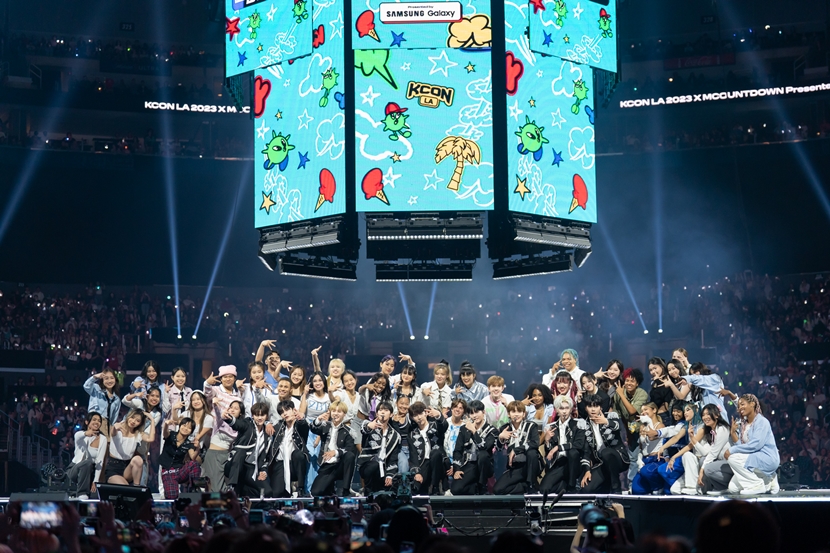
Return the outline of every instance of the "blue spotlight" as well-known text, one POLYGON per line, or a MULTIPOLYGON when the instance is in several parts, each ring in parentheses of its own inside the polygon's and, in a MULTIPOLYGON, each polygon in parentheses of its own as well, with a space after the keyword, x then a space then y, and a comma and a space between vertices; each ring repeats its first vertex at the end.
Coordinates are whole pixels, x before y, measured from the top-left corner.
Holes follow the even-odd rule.
MULTIPOLYGON (((801 143, 795 142, 792 146, 806 175, 808 180, 825 212, 826 216, 830 219, 830 201, 823 187, 823 183, 816 173, 814 168, 804 152, 801 143)), ((0 239, 3 233, 0 230, 0 239)))
POLYGON ((398 282, 397 284, 405 315, 408 327, 410 334, 410 339, 414 340, 415 338, 411 322, 410 315, 403 288, 402 283, 398 282))
POLYGON ((35 150, 28 155, 24 168, 16 182, 13 190, 0 219, 0 243, 2 243, 3 238, 14 216, 35 171, 39 163, 43 150, 35 150))
POLYGON ((230 235, 241 198, 243 194, 247 189, 246 184, 250 176, 250 166, 246 164, 246 169, 243 174, 236 193, 235 199, 228 217, 226 226, 213 268, 199 316, 193 336, 193 340, 197 338, 198 333, 209 299, 224 253, 230 235))
POLYGON ((429 339, 429 332, 431 324, 431 320, 433 312, 434 301, 436 293, 437 287, 437 282, 434 281, 432 284, 432 287, 430 303, 427 322, 425 335, 424 339, 427 340, 429 339))
MULTIPOLYGON (((178 254, 177 247, 177 235, 175 211, 175 197, 174 182, 172 162, 169 157, 165 157, 165 185, 170 246, 172 265, 177 327, 179 338, 181 335, 181 320, 179 294, 178 254)), ((164 136, 169 137, 169 122, 166 117, 163 117, 164 136)))
POLYGON ((598 226, 601 233, 608 246, 609 251, 611 254, 622 280, 636 313, 643 328, 644 334, 648 334, 648 332, 631 288, 612 240, 606 230, 604 225, 600 224, 598 226))

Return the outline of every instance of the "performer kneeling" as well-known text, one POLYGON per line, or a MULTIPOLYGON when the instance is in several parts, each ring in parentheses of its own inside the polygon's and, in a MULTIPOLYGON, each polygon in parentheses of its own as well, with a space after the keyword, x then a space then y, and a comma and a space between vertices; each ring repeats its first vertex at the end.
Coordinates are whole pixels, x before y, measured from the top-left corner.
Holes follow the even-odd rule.
POLYGON ((531 421, 525 420, 527 411, 525 405, 520 401, 513 401, 507 407, 510 422, 502 427, 498 437, 500 446, 506 448, 508 456, 507 468, 495 484, 493 491, 495 495, 532 493, 536 487, 539 470, 539 433, 538 426, 531 421))
POLYGON ((436 495, 440 494, 439 487, 444 471, 444 465, 447 461, 443 446, 444 434, 448 427, 447 421, 437 409, 428 408, 424 403, 419 401, 411 405, 409 409, 409 414, 414 424, 408 438, 410 471, 413 475, 413 479, 415 483, 413 492, 422 495, 436 495))
POLYGON ((586 469, 581 481, 582 493, 605 493, 610 489, 611 493, 620 494, 622 490, 619 474, 628 467, 629 461, 628 450, 622 438, 622 423, 618 414, 614 412, 602 413, 602 399, 594 394, 582 397, 589 419, 582 462, 586 469))
POLYGON ((357 451, 350 430, 349 422, 344 422, 349 407, 341 400, 336 400, 329 406, 329 411, 319 416, 312 424, 310 428, 311 432, 320 436, 321 449, 320 466, 311 487, 311 493, 313 497, 333 495, 336 481, 341 479, 341 496, 350 496, 350 486, 354 472, 357 451))
POLYGON ((269 405, 264 402, 254 403, 251 408, 251 418, 245 418, 244 404, 240 399, 232 402, 228 409, 222 413, 222 417, 237 434, 230 450, 229 457, 224 469, 227 484, 233 487, 240 497, 258 497, 262 495, 269 495, 270 490, 267 481, 267 459, 272 440, 266 433, 266 422, 269 417, 269 405))
POLYGON ((485 407, 482 401, 474 400, 469 403, 470 413, 459 433, 453 455, 453 479, 451 490, 452 495, 481 495, 486 489, 487 480, 493 475, 493 458, 492 454, 498 431, 485 421, 485 407))
POLYGON ((264 466, 268 466, 268 478, 270 485, 272 497, 298 497, 300 493, 305 494, 309 457, 306 447, 309 430, 309 426, 305 419, 297 412, 292 401, 281 401, 277 406, 278 415, 282 418, 274 427, 274 432, 266 461, 264 466))
POLYGON ((573 407, 573 400, 567 396, 559 395, 554 401, 554 408, 559 418, 545 431, 545 456, 544 463, 546 473, 540 485, 540 492, 545 493, 558 493, 564 488, 567 493, 576 493, 577 480, 582 475, 581 460, 585 444, 585 434, 588 429, 587 423, 581 419, 575 419, 571 416, 573 407))
POLYGON ((389 425, 392 412, 392 405, 385 401, 379 404, 376 409, 376 418, 371 421, 363 421, 362 432, 362 448, 358 460, 359 472, 364 482, 364 495, 387 488, 391 489, 394 477, 397 476, 398 468, 397 460, 401 441, 400 434, 389 425))

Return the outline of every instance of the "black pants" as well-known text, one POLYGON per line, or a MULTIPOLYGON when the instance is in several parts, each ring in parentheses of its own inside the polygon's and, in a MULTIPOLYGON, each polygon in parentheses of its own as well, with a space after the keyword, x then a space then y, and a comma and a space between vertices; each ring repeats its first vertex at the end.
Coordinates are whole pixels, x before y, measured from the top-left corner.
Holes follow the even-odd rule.
POLYGON ((85 459, 77 464, 73 464, 67 468, 66 472, 70 485, 70 492, 80 495, 82 494, 89 495, 91 486, 92 478, 95 471, 95 462, 91 459, 85 459))
POLYGON ((512 468, 508 467, 503 474, 499 477, 494 486, 493 491, 494 495, 518 495, 523 494, 527 491, 528 481, 528 466, 526 463, 520 466, 512 468))
MULTIPOLYGON (((598 467, 591 471, 591 481, 585 485, 581 490, 582 493, 591 494, 598 494, 607 493, 610 491, 609 480, 605 478, 602 467, 598 467)), ((619 478, 617 475, 617 480, 619 483, 619 478)))
POLYGON ((425 460, 419 468, 419 473, 423 480, 420 484, 413 479, 413 492, 422 495, 437 495, 440 483, 445 473, 445 465, 443 456, 438 452, 432 450, 430 458, 425 460))
POLYGON ((346 452, 336 463, 323 463, 319 468, 315 479, 311 487, 311 495, 314 497, 335 495, 335 483, 338 479, 342 481, 341 496, 348 496, 351 482, 354 471, 356 458, 354 452, 346 452))
POLYGON ((480 474, 481 476, 480 463, 478 461, 468 463, 458 470, 463 473, 462 477, 458 479, 453 478, 451 486, 451 492, 453 496, 462 495, 475 495, 479 493, 480 487, 480 474))
POLYGON ((624 462, 619 453, 612 448, 605 447, 600 453, 600 457, 603 463, 601 467, 603 480, 608 483, 611 493, 621 493, 622 487, 620 480, 620 473, 628 467, 629 462, 624 462))
POLYGON ((359 468, 360 475, 364 482, 364 495, 370 493, 387 489, 385 482, 385 477, 381 476, 379 461, 371 460, 362 464, 359 468))
MULTIPOLYGON (((290 482, 297 481, 297 490, 300 495, 305 495, 306 478, 308 469, 308 459, 302 451, 294 450, 291 455, 290 466, 290 482)), ((268 472, 269 476, 271 497, 287 497, 291 495, 291 490, 285 488, 284 469, 282 460, 274 460, 268 472)))
POLYGON ((478 469, 479 484, 482 492, 486 490, 488 480, 494 475, 494 465, 492 452, 488 451, 483 451, 479 450, 477 454, 477 460, 476 462, 478 469))
POLYGON ((565 457, 556 456, 553 466, 546 469, 546 473, 540 485, 540 491, 543 493, 558 493, 564 487, 571 488, 575 488, 577 478, 580 473, 580 452, 572 449, 567 451, 565 457))
POLYGON ((249 464, 243 464, 240 470, 238 481, 233 487, 238 497, 259 498, 262 493, 265 496, 270 496, 270 487, 267 480, 257 480, 258 475, 254 466, 249 464))

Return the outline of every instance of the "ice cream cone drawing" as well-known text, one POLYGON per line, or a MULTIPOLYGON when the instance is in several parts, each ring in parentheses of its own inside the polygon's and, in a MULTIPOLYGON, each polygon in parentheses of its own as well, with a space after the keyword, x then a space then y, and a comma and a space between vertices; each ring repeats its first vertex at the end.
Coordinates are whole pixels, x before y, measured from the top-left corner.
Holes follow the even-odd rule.
POLYGON ((440 141, 436 147, 435 154, 435 160, 436 164, 451 156, 456 162, 456 166, 449 182, 447 188, 454 191, 458 191, 464 169, 465 163, 473 163, 477 165, 481 162, 481 150, 477 143, 471 140, 458 136, 448 136, 440 141))
POLYGON ((578 174, 574 174, 573 179, 573 198, 569 209, 569 213, 572 213, 577 207, 581 207, 583 209, 587 209, 588 193, 587 187, 582 177, 578 174))
POLYGON ((355 27, 358 32, 358 36, 362 38, 368 36, 372 38, 376 41, 381 42, 376 31, 374 22, 375 14, 370 10, 366 10, 359 15, 356 21, 355 27))
POLYGON ((320 182, 319 189, 319 194, 314 212, 317 212, 326 200, 331 203, 333 202, 334 195, 336 191, 336 184, 334 176, 328 169, 324 168, 320 172, 319 178, 320 182))
POLYGON ((369 200, 373 198, 376 198, 387 205, 391 205, 383 189, 383 172, 378 168, 373 168, 365 174, 362 180, 362 190, 366 199, 369 200))

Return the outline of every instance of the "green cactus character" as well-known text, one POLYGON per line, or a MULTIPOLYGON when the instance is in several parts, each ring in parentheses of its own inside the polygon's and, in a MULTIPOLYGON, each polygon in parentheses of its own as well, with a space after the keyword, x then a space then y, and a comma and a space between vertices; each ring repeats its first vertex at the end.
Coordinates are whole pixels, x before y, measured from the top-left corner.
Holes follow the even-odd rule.
POLYGON ((270 170, 277 166, 279 171, 283 171, 287 168, 289 151, 295 149, 295 146, 289 144, 290 135, 283 136, 282 133, 278 134, 272 130, 272 138, 261 152, 267 156, 267 158, 264 163, 264 169, 270 170))
POLYGON ((319 107, 326 107, 328 102, 328 98, 331 90, 338 84, 338 79, 339 75, 334 68, 329 68, 322 74, 323 80, 322 86, 323 88, 323 95, 319 102, 319 107))
POLYGON ((261 26, 262 21, 261 16, 258 11, 254 11, 251 15, 249 19, 249 26, 250 38, 254 41, 257 37, 257 31, 261 26))
POLYGON ((522 155, 527 155, 532 153, 535 161, 540 161, 543 155, 542 145, 550 141, 543 136, 544 127, 538 127, 535 122, 530 120, 526 115, 526 121, 515 134, 519 137, 521 142, 517 146, 518 152, 522 155))
POLYGON ((395 141, 399 140, 399 136, 406 138, 410 137, 412 133, 410 128, 406 121, 409 116, 404 114, 409 108, 402 108, 394 102, 389 102, 385 108, 385 116, 383 120, 384 126, 383 130, 391 132, 389 139, 395 141))
POLYGON ((298 24, 302 23, 303 19, 308 19, 307 0, 294 0, 294 5, 292 9, 293 15, 296 17, 295 22, 298 24))
POLYGON ((575 98, 575 102, 570 111, 574 114, 578 114, 580 110, 580 106, 581 102, 587 98, 588 88, 585 83, 583 79, 578 79, 580 80, 574 81, 574 85, 573 96, 575 98))
POLYGON ((602 31, 601 36, 604 38, 613 38, 613 32, 611 29, 611 17, 605 9, 601 7, 598 22, 600 30, 602 31))
POLYGON ((554 5, 554 12, 556 15, 555 24, 560 28, 564 26, 564 21, 567 17, 567 8, 566 4, 564 0, 555 0, 554 5))

